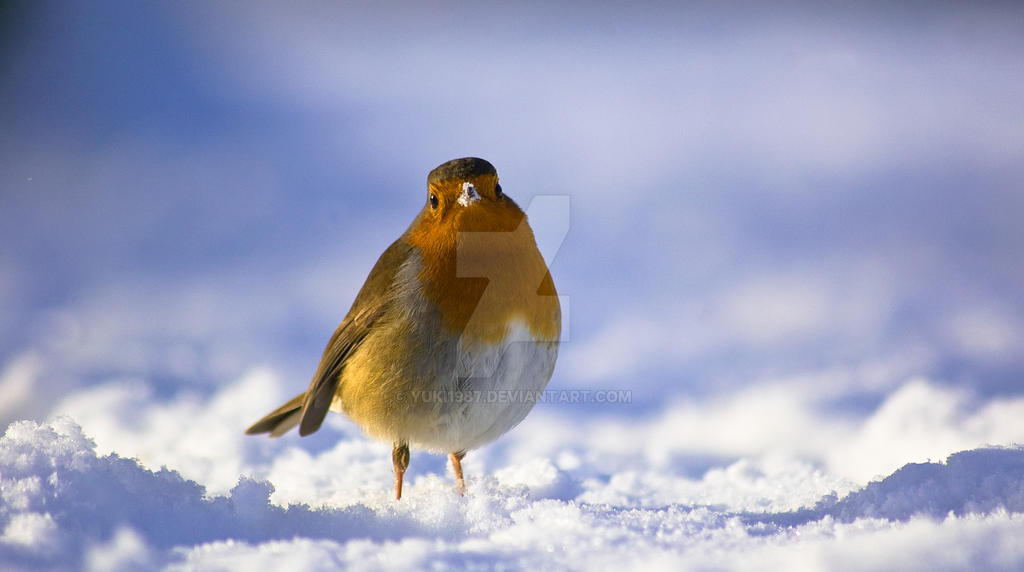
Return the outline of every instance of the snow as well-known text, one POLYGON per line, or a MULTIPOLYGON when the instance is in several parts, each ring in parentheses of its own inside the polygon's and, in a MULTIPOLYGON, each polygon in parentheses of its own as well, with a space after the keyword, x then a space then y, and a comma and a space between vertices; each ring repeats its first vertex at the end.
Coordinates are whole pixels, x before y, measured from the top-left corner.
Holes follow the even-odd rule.
POLYGON ((391 499, 389 447, 362 437, 352 424, 333 415, 321 441, 245 437, 242 428, 282 394, 275 373, 259 367, 209 398, 185 394, 170 398, 155 397, 143 381, 102 384, 67 396, 50 422, 13 422, 0 440, 0 561, 3 568, 165 569, 362 569, 387 567, 703 569, 1016 569, 1024 564, 1024 447, 982 445, 986 441, 1019 440, 1023 405, 1013 398, 977 404, 972 396, 911 379, 865 417, 840 419, 824 414, 795 385, 747 391, 717 403, 672 402, 653 418, 595 418, 589 422, 556 406, 544 407, 496 445, 467 455, 468 494, 460 498, 442 457, 414 451, 406 494, 399 503, 391 499), (755 411, 749 400, 759 401, 763 417, 787 426, 751 436, 750 446, 724 431, 755 411), (871 482, 860 475, 890 466, 899 453, 909 461, 871 482), (798 438, 817 424, 821 438, 798 438), (940 451, 942 461, 915 458, 940 451), (857 471, 845 456, 868 464, 857 471), (921 432, 936 438, 922 448, 921 432))
POLYGON ((464 207, 465 207, 480 200, 480 197, 472 183, 464 182, 462 186, 462 191, 458 197, 457 203, 464 207))

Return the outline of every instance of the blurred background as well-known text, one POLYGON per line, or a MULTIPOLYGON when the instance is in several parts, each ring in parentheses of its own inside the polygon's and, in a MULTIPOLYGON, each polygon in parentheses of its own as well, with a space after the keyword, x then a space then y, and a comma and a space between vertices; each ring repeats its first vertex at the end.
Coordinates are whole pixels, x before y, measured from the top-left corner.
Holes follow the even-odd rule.
POLYGON ((211 395, 257 367, 273 371, 285 398, 305 388, 326 342, 379 254, 403 231, 424 202, 426 172, 449 158, 482 156, 497 166, 505 191, 526 208, 537 195, 569 196, 569 230, 561 242, 558 216, 533 219, 560 293, 569 301, 568 334, 551 388, 631 389, 633 403, 572 408, 633 420, 659 412, 667 401, 709 399, 792 380, 817 392, 820 411, 865 416, 909 379, 918 377, 983 399, 1024 395, 1024 223, 1024 6, 1012 3, 868 3, 826 8, 814 3, 584 3, 500 5, 450 4, 150 2, 0 2, 0 421, 47 417, 71 393, 106 383, 141 383, 155 400, 211 395))

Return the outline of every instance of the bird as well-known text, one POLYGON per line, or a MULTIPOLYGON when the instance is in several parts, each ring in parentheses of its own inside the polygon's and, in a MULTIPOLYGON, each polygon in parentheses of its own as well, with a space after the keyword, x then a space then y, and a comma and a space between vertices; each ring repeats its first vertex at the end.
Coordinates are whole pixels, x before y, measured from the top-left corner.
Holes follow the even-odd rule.
POLYGON ((561 335, 561 307, 555 285, 524 212, 501 188, 496 168, 483 158, 463 157, 444 162, 428 173, 426 201, 405 232, 380 255, 350 308, 328 342, 308 388, 249 427, 246 434, 282 435, 297 425, 301 437, 318 431, 329 410, 345 414, 371 437, 392 443, 395 500, 401 500, 404 475, 410 463, 410 446, 449 456, 459 494, 467 492, 461 462, 467 452, 488 444, 521 422, 544 393, 557 361, 561 335))

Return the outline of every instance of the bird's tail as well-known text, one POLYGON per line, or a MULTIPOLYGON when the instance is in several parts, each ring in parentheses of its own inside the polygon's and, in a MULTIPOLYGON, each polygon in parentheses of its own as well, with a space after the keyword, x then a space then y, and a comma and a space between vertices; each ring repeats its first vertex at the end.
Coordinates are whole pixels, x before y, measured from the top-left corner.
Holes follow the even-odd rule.
POLYGON ((293 398, 249 427, 245 433, 251 435, 269 433, 271 437, 279 437, 294 427, 299 423, 305 398, 305 392, 293 398))

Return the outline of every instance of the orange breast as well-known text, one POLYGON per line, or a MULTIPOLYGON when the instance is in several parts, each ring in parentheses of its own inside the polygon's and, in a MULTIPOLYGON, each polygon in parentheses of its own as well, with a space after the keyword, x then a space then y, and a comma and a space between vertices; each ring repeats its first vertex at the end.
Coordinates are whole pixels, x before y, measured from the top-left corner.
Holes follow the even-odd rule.
POLYGON ((535 341, 558 341, 560 333, 560 308, 555 288, 524 213, 510 200, 501 202, 485 201, 462 208, 440 221, 430 221, 409 230, 408 241, 422 252, 423 264, 420 276, 427 298, 438 306, 442 315, 442 326, 451 333, 463 336, 464 341, 476 340, 496 344, 505 337, 509 323, 517 320, 526 325, 535 341))

